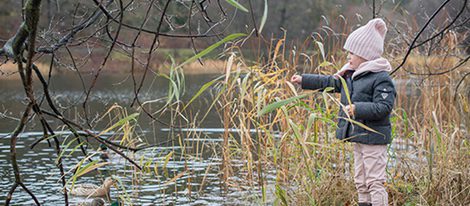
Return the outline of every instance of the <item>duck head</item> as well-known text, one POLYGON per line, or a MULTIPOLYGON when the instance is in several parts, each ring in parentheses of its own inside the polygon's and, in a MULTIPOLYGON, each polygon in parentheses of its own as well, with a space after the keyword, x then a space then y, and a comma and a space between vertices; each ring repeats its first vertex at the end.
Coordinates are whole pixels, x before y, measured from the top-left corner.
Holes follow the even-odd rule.
POLYGON ((115 184, 115 180, 111 177, 109 177, 105 179, 104 184, 103 184, 105 188, 109 188, 113 185, 115 184))

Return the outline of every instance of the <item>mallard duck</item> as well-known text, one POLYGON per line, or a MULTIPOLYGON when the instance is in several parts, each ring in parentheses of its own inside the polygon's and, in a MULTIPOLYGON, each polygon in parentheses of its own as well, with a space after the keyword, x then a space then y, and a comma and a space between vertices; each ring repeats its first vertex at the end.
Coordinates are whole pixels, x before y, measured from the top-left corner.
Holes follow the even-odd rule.
POLYGON ((94 199, 90 202, 85 203, 81 203, 77 206, 103 206, 105 205, 105 201, 100 198, 96 198, 98 199, 94 199))
POLYGON ((73 189, 70 192, 71 195, 78 196, 97 197, 101 197, 106 196, 109 194, 111 186, 114 184, 114 180, 112 178, 108 177, 109 178, 106 178, 103 184, 104 185, 99 186, 94 184, 81 184, 75 185, 73 189))

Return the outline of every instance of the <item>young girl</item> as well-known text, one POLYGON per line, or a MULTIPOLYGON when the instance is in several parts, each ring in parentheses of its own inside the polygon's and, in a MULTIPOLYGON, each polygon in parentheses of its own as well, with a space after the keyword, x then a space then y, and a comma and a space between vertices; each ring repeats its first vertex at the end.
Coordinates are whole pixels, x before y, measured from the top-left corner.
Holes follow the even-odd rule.
POLYGON ((345 106, 339 112, 338 128, 336 132, 336 138, 354 143, 354 162, 355 174, 354 179, 358 194, 359 205, 388 205, 388 196, 384 184, 386 180, 387 146, 391 141, 391 131, 390 114, 393 108, 396 93, 394 85, 388 73, 391 71, 390 63, 381 56, 383 52, 384 38, 387 31, 385 23, 382 19, 377 18, 370 21, 350 34, 345 42, 344 49, 348 51, 348 64, 344 65, 340 71, 333 75, 320 75, 312 74, 294 75, 290 81, 301 85, 303 89, 324 89, 328 87, 334 88, 334 92, 341 92, 341 104, 345 106), (339 77, 344 78, 351 98, 351 105, 348 101, 342 84, 339 77), (369 131, 347 120, 348 117, 365 125, 375 131, 369 131))

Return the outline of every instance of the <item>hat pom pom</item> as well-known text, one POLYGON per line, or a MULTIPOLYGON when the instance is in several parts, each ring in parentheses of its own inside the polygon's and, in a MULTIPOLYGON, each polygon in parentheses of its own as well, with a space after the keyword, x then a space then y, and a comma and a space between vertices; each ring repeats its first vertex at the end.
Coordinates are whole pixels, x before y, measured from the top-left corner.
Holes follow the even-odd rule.
POLYGON ((375 28, 379 34, 383 37, 385 37, 386 31, 387 33, 387 28, 385 23, 382 19, 378 18, 371 20, 375 28))

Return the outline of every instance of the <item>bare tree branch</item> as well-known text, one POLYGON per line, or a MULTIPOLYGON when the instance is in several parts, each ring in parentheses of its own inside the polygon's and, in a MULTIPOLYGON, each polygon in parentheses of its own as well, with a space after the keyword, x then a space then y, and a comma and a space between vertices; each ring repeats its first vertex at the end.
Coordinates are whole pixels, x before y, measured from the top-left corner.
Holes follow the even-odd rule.
POLYGON ((412 47, 413 49, 421 46, 437 37, 441 35, 451 27, 457 20, 460 16, 465 10, 466 6, 465 5, 467 4, 468 0, 465 0, 461 9, 459 12, 452 20, 448 25, 438 32, 432 36, 425 40, 419 43, 418 43, 412 47))
POLYGON ((95 75, 90 86, 87 90, 85 99, 82 105, 83 109, 85 113, 85 117, 90 128, 92 128, 91 124, 90 124, 88 116, 88 112, 86 108, 86 105, 89 98, 90 94, 96 83, 98 78, 108 59, 112 52, 118 38, 121 30, 122 22, 124 15, 123 5, 122 0, 119 0, 120 11, 120 15, 119 24, 113 41, 103 61, 95 75))
MULTIPOLYGON (((10 152, 12 164, 13 169, 15 177, 15 181, 10 190, 7 196, 5 203, 6 206, 8 206, 12 198, 12 196, 18 185, 22 184, 22 182, 19 167, 17 162, 16 149, 16 145, 18 137, 18 135, 22 132, 25 125, 27 121, 32 108, 32 104, 30 102, 26 108, 21 119, 16 128, 13 132, 10 138, 10 152)), ((32 198, 37 205, 41 205, 37 199, 34 194, 30 192, 28 188, 24 185, 22 185, 23 189, 25 189, 32 198)))
MULTIPOLYGON (((54 44, 49 47, 41 47, 37 49, 38 52, 47 53, 52 53, 66 44, 79 32, 91 26, 101 17, 102 13, 99 9, 96 9, 93 13, 87 20, 71 29, 71 31, 66 35, 61 38, 58 42, 54 44)), ((108 0, 105 6, 106 7, 107 7, 114 1, 112 0, 108 0)))
POLYGON ((411 53, 411 52, 414 48, 414 46, 416 42, 421 35, 425 30, 427 27, 437 15, 444 7, 446 4, 450 2, 450 0, 446 0, 446 1, 441 4, 441 5, 428 20, 418 33, 414 38, 411 44, 408 49, 407 53, 405 55, 403 60, 400 65, 395 68, 390 74, 392 75, 402 67, 405 63, 408 57, 411 53))
MULTIPOLYGON (((172 34, 162 33, 158 31, 153 31, 145 29, 142 29, 142 31, 147 33, 156 35, 169 37, 178 38, 198 38, 211 37, 216 36, 221 34, 210 35, 208 34, 212 31, 211 29, 207 30, 204 34, 198 35, 190 35, 192 36, 184 35, 172 34)), ((120 23, 122 26, 133 30, 137 31, 141 30, 139 28, 125 23, 121 23, 108 12, 97 0, 93 0, 95 3, 103 12, 108 18, 117 23, 120 23)))

